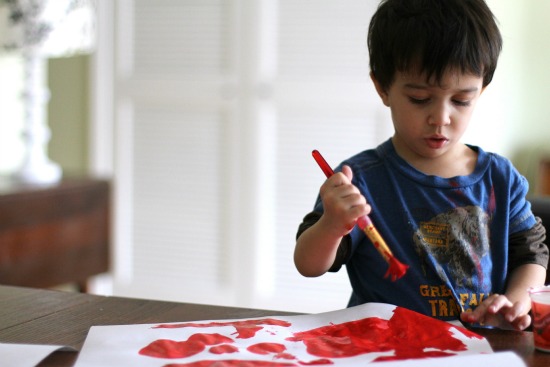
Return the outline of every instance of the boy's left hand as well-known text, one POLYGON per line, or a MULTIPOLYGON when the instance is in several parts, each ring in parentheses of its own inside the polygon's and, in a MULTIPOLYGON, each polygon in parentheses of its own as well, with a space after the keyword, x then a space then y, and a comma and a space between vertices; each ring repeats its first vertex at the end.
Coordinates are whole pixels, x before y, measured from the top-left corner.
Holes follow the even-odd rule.
POLYGON ((483 301, 475 310, 461 313, 460 318, 463 322, 497 327, 503 329, 508 329, 523 330, 531 324, 531 317, 525 310, 524 306, 520 301, 512 303, 505 295, 493 294, 483 301))

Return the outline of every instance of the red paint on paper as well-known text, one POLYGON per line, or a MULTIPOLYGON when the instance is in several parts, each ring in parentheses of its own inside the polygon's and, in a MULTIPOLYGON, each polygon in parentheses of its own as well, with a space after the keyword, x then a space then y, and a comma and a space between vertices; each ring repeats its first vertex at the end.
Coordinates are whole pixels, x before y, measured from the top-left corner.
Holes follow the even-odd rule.
MULTIPOLYGON (((296 332, 285 341, 303 343, 309 355, 319 359, 308 361, 301 361, 295 356, 287 352, 286 344, 263 342, 246 347, 249 352, 261 355, 272 355, 272 361, 239 360, 235 359, 225 360, 205 360, 189 363, 168 365, 164 367, 203 367, 215 365, 224 367, 245 366, 272 367, 325 365, 334 364, 333 359, 350 357, 370 353, 388 353, 389 355, 377 357, 374 361, 385 361, 450 356, 467 349, 466 345, 460 340, 454 337, 451 329, 456 328, 468 338, 482 339, 482 337, 466 329, 437 320, 397 306, 393 315, 389 320, 373 317, 337 324, 332 324, 301 332, 296 332)), ((187 341, 179 342, 167 340, 157 340, 141 350, 140 354, 161 358, 184 358, 201 352, 209 345, 216 345, 207 350, 213 354, 234 353, 239 351, 238 347, 229 344, 234 340, 219 334, 198 334, 191 335, 187 341)), ((251 337, 265 325, 291 326, 289 322, 273 319, 263 319, 233 322, 195 323, 178 324, 178 327, 199 327, 232 326, 236 328, 238 337, 244 338, 251 337), (253 335, 249 336, 249 330, 254 330, 253 335)))
POLYGON ((210 334, 198 333, 192 335, 185 341, 177 341, 165 339, 161 339, 154 341, 139 351, 139 354, 159 358, 183 358, 192 356, 201 352, 205 349, 207 345, 213 345, 225 343, 230 343, 234 342, 231 338, 218 334, 210 334))
POLYGON ((374 317, 338 324, 326 326, 303 332, 295 333, 294 337, 286 338, 290 341, 300 341, 304 343, 309 354, 320 357, 333 358, 351 357, 366 353, 394 351, 394 356, 377 357, 376 361, 399 360, 404 359, 454 355, 456 352, 466 350, 466 344, 453 337, 450 328, 454 326, 397 306, 391 319, 387 320, 374 317), (425 351, 425 349, 437 349, 430 351, 425 351))
POLYGON ((190 327, 201 328, 233 326, 236 330, 237 338, 247 339, 255 336, 257 331, 262 330, 264 325, 269 325, 285 327, 290 327, 292 324, 286 321, 269 318, 265 319, 258 319, 241 321, 223 322, 199 323, 164 324, 162 324, 154 327, 157 328, 181 328, 190 327))
POLYGON ((239 350, 236 346, 228 344, 224 344, 220 345, 214 346, 209 349, 209 352, 213 354, 224 354, 235 353, 239 351, 239 350))
POLYGON ((185 342, 181 342, 165 339, 160 339, 151 343, 139 351, 139 354, 152 357, 161 358, 180 358, 189 357, 199 353, 205 349, 205 345, 203 343, 187 341, 185 342))
POLYGON ((285 345, 278 343, 270 343, 264 342, 266 343, 260 343, 254 344, 248 347, 247 350, 253 353, 263 355, 275 353, 281 353, 285 351, 286 349, 285 345))
POLYGON ((335 363, 332 360, 328 359, 318 359, 308 362, 304 362, 300 361, 299 364, 301 366, 309 366, 326 365, 330 365, 335 363))
POLYGON ((216 360, 204 360, 190 363, 172 364, 164 365, 163 367, 226 367, 297 367, 298 365, 291 363, 285 363, 268 361, 246 360, 224 360, 220 361, 216 360))
POLYGON ((279 353, 274 356, 274 359, 282 359, 291 360, 295 360, 296 358, 295 356, 289 353, 279 353))
POLYGON ((257 354, 264 355, 273 354, 273 359, 277 359, 296 360, 296 357, 294 355, 285 352, 287 348, 284 344, 277 343, 261 342, 263 343, 258 343, 247 347, 247 351, 257 354))
POLYGON ((379 344, 386 333, 387 325, 387 321, 379 318, 367 318, 361 320, 353 321, 341 324, 334 324, 303 332, 295 333, 293 337, 287 338, 287 340, 297 342, 303 342, 308 353, 315 356, 332 358, 349 357, 371 352, 389 351, 393 349, 392 346, 386 343, 379 344))
POLYGON ((180 363, 164 365, 163 367, 238 367, 291 367, 310 366, 329 365, 334 363, 332 361, 325 359, 321 359, 309 362, 300 362, 296 363, 286 362, 266 361, 250 360, 206 360, 187 363, 180 363))

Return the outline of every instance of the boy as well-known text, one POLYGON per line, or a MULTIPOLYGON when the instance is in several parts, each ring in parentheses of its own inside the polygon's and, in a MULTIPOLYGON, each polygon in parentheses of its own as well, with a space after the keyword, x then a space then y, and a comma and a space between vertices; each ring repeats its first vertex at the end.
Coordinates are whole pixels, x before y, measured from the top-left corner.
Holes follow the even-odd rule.
POLYGON ((371 302, 383 302, 398 305, 444 320, 460 319, 464 322, 521 330, 530 325, 528 288, 544 284, 549 250, 544 243, 545 231, 539 219, 534 217, 526 197, 528 183, 505 158, 460 142, 478 98, 492 79, 502 45, 502 39, 493 15, 483 0, 383 0, 372 18, 368 32, 371 78, 383 103, 391 109, 395 135, 375 149, 365 151, 344 161, 322 186, 314 211, 306 216, 298 231, 294 259, 298 271, 305 276, 319 276, 328 271, 337 271, 345 263, 353 291, 348 306, 371 302), (361 230, 354 226, 358 217, 369 215, 397 259, 410 266, 405 276, 395 282, 383 278, 388 266, 361 230))

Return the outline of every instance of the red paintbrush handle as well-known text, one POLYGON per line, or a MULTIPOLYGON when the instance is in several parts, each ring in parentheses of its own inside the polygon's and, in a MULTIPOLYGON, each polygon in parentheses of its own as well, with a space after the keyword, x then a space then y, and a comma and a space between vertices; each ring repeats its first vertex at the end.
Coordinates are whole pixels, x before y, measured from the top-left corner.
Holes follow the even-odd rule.
POLYGON ((334 172, 330 166, 323 157, 318 150, 312 150, 312 155, 315 160, 326 176, 327 178, 331 177, 334 173, 334 172))

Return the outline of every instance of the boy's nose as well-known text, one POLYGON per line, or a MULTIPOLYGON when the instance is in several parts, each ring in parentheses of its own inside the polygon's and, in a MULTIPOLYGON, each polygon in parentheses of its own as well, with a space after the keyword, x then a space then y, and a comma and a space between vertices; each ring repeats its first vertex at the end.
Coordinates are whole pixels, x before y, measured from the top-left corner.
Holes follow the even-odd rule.
POLYGON ((449 125, 451 122, 450 114, 446 106, 442 105, 438 106, 434 106, 434 107, 430 112, 430 114, 428 118, 428 122, 430 125, 441 126, 449 125))

